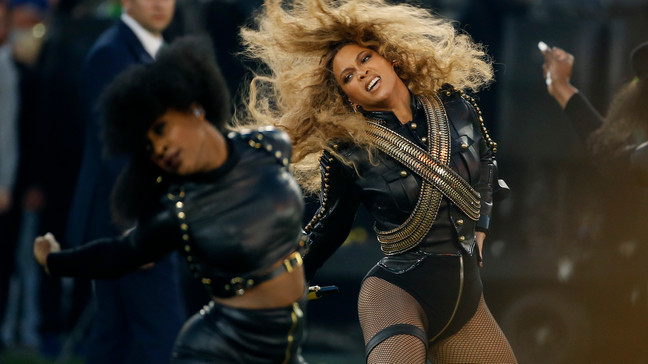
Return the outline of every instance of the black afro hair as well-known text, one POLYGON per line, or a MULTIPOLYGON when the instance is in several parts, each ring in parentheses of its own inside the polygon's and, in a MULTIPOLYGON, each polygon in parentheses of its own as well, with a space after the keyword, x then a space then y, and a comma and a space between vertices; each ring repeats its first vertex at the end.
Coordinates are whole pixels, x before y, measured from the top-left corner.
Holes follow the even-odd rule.
POLYGON ((135 65, 123 72, 106 88, 100 100, 100 106, 103 117, 103 134, 107 155, 126 154, 136 158, 144 155, 146 133, 153 122, 169 110, 182 111, 190 111, 192 105, 197 104, 204 109, 206 119, 222 131, 231 116, 231 109, 230 97, 226 83, 216 62, 214 50, 208 38, 191 36, 179 39, 161 49, 154 63, 143 65, 135 65))

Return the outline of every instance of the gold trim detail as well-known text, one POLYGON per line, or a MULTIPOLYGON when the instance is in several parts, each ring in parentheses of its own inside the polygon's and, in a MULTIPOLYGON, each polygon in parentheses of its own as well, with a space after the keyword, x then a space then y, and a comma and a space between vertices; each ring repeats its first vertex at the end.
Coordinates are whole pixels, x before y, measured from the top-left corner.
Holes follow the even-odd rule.
MULTIPOLYGON (((313 216, 309 223, 304 228, 305 233, 309 233, 322 217, 326 214, 328 206, 328 195, 330 188, 330 166, 326 165, 322 174, 321 189, 322 190, 320 198, 320 207, 317 214, 313 216)), ((325 156, 324 152, 319 158, 320 163, 325 156)), ((333 158, 332 157, 328 159, 328 162, 332 162, 333 158)))
POLYGON ((460 208, 472 220, 478 220, 480 208, 480 196, 468 183, 449 167, 449 162, 451 153, 449 125, 446 113, 442 103, 438 96, 431 97, 421 97, 419 101, 423 104, 428 126, 429 153, 397 133, 373 121, 368 121, 371 127, 368 133, 380 150, 398 161, 423 178, 422 184, 417 203, 414 209, 406 221, 397 228, 387 231, 380 231, 374 227, 383 252, 387 255, 392 255, 404 252, 416 246, 428 232, 436 219, 442 196, 446 196, 460 208))
POLYGON ((291 362, 291 357, 290 353, 294 340, 294 333, 297 327, 298 321, 299 318, 303 317, 303 313, 300 308, 298 303, 294 302, 292 306, 293 306, 293 311, 291 312, 291 316, 292 324, 287 336, 287 342, 288 342, 285 353, 285 358, 282 364, 287 364, 291 362))

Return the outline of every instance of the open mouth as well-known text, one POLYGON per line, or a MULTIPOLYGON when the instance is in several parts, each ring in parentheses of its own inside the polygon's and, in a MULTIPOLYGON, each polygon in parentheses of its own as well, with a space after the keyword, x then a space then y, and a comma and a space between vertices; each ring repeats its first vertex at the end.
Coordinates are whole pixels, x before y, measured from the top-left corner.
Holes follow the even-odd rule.
POLYGON ((375 87, 381 79, 380 76, 377 76, 371 80, 366 87, 367 92, 371 92, 375 87))

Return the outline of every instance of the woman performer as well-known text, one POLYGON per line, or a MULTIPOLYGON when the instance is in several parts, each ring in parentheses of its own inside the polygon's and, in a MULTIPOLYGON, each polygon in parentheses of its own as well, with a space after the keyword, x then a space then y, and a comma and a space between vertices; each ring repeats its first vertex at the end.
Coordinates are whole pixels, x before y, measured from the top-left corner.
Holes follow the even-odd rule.
POLYGON ((365 276, 357 303, 368 363, 424 363, 428 359, 435 363, 516 363, 511 347, 484 302, 479 269, 483 241, 488 231, 494 191, 498 181, 494 155, 496 146, 487 133, 475 100, 460 90, 475 90, 492 80, 492 68, 481 47, 453 28, 452 24, 412 5, 391 5, 381 0, 296 0, 292 1, 266 0, 253 28, 245 28, 241 32, 247 55, 264 63, 266 73, 257 75, 250 84, 247 118, 274 125, 290 134, 294 146, 293 170, 306 192, 319 192, 321 206, 306 228, 309 249, 304 258, 307 279, 311 280, 316 271, 346 239, 360 203, 364 205, 375 220, 375 229, 385 256, 365 276))
POLYGON ((159 259, 173 250, 180 250, 186 258, 193 275, 203 283, 213 300, 185 324, 176 341, 171 363, 303 363, 298 351, 303 334, 305 282, 300 251, 303 199, 298 185, 287 169, 291 152, 289 140, 285 133, 269 128, 224 134, 225 126, 230 119, 230 100, 226 85, 207 42, 188 38, 164 48, 154 64, 133 67, 109 86, 102 100, 105 117, 105 138, 112 153, 123 153, 130 156, 130 164, 123 173, 114 191, 113 201, 116 214, 122 220, 137 220, 137 226, 125 236, 96 240, 77 249, 60 251, 59 245, 51 234, 36 239, 34 249, 36 259, 51 275, 102 278, 114 277, 159 259))

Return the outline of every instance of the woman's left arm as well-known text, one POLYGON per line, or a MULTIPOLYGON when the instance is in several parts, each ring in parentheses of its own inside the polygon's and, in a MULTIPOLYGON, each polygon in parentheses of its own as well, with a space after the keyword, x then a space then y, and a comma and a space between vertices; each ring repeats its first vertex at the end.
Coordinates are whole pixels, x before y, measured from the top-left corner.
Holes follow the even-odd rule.
POLYGON ((482 253, 484 241, 489 231, 494 199, 499 199, 504 198, 509 189, 504 182, 499 180, 497 163, 495 159, 495 144, 490 140, 484 127, 481 115, 475 109, 474 105, 472 105, 473 125, 478 135, 481 133, 481 137, 479 141, 480 165, 480 177, 477 186, 477 190, 480 194, 480 216, 476 226, 476 240, 479 252, 479 265, 482 266, 482 253))

